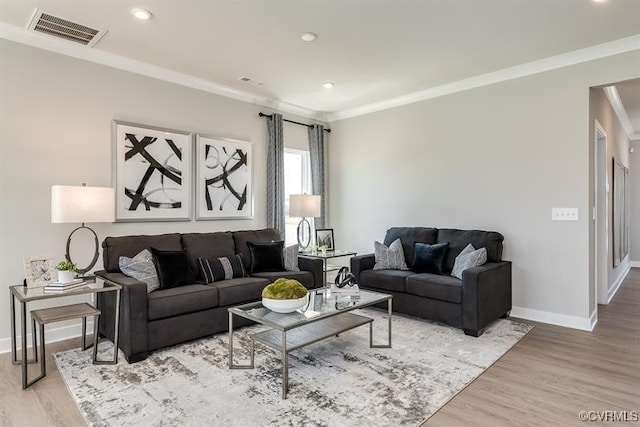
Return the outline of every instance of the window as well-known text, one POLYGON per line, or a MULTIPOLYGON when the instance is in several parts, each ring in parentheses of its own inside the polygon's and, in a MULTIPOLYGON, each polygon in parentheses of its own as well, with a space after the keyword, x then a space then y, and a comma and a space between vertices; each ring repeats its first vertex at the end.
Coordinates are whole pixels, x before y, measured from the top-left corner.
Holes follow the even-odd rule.
MULTIPOLYGON (((288 246, 297 243, 297 228, 300 218, 292 218, 288 216, 289 210, 289 196, 292 194, 312 194, 310 164, 309 151, 285 148, 284 159, 285 203, 285 245, 288 246)), ((313 224, 313 218, 307 218, 313 224)))

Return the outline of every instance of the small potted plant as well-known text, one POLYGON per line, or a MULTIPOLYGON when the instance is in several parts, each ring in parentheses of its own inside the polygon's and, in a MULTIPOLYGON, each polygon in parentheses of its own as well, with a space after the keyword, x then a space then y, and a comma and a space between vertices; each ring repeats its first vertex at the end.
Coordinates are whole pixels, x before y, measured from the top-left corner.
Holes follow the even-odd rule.
POLYGON ((62 283, 66 283, 74 280, 76 272, 77 272, 77 268, 76 264, 68 260, 64 260, 59 262, 56 267, 58 271, 58 281, 62 283))
POLYGON ((307 289, 298 281, 294 279, 279 278, 274 282, 263 289, 262 296, 262 302, 264 306, 272 311, 280 313, 289 313, 297 310, 305 305, 307 300, 307 289))

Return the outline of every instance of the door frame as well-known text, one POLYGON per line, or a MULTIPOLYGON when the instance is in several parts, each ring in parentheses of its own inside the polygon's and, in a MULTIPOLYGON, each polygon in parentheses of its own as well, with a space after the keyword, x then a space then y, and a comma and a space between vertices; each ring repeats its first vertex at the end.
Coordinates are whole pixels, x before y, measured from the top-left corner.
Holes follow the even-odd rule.
POLYGON ((607 304, 608 284, 608 273, 609 243, 608 237, 609 233, 608 221, 609 215, 609 196, 610 190, 607 168, 607 134, 604 128, 596 118, 594 125, 594 194, 595 196, 593 217, 595 242, 594 249, 595 300, 596 304, 607 304), (603 183, 604 185, 604 192, 600 191, 600 187, 603 183), (604 183, 600 181, 604 178, 604 183))

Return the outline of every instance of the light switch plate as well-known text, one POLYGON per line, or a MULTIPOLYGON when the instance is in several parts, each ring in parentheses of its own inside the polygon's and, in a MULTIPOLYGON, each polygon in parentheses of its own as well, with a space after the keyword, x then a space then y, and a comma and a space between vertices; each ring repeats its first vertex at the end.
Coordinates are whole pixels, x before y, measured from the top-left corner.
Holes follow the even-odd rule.
POLYGON ((579 219, 578 208, 552 208, 552 221, 578 221, 579 219))

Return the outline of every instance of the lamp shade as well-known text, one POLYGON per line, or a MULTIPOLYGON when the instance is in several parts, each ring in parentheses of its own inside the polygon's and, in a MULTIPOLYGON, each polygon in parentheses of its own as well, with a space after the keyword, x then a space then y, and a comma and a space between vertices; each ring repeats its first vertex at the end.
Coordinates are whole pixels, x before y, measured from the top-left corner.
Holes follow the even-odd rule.
POLYGON ((80 223, 115 222, 115 193, 113 188, 107 187, 69 186, 53 185, 51 192, 51 223, 80 223))
POLYGON ((292 194, 290 197, 290 208, 289 217, 319 217, 321 214, 321 195, 292 194))

